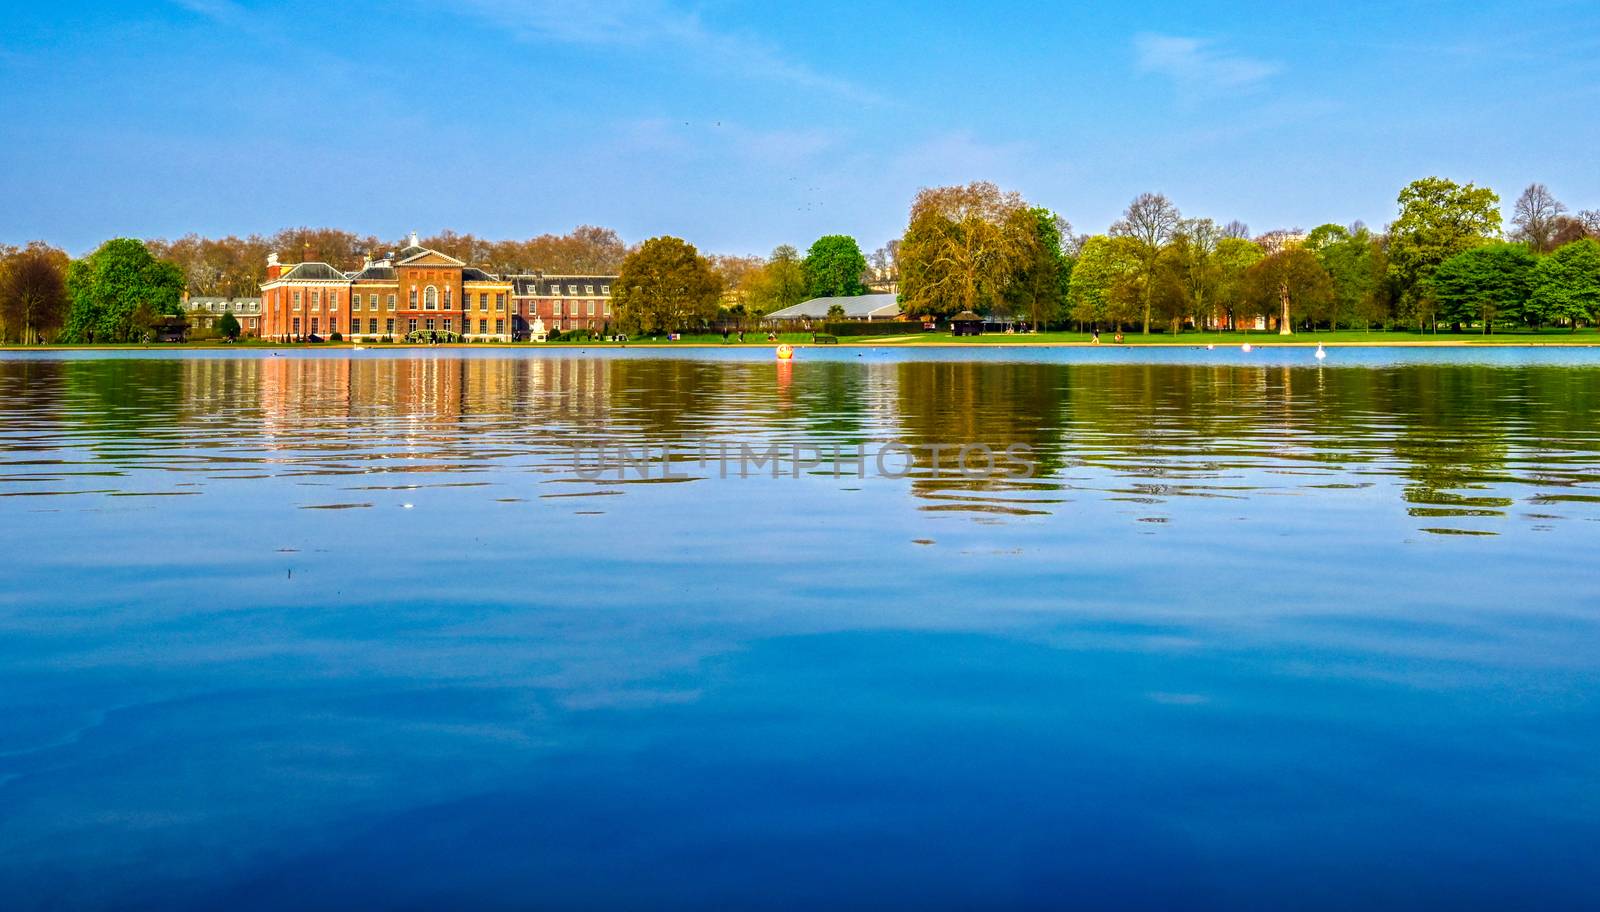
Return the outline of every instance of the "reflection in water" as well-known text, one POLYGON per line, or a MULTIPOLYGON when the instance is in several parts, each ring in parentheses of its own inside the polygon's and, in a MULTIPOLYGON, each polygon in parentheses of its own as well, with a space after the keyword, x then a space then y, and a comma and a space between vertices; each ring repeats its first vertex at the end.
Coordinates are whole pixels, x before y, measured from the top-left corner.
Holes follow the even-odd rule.
MULTIPOLYGON (((347 479, 350 491, 473 484, 472 476, 531 475, 574 482, 574 444, 615 446, 690 465, 682 471, 702 485, 722 482, 703 457, 719 444, 813 448, 822 455, 893 441, 909 446, 910 456, 872 484, 899 484, 928 511, 973 513, 988 521, 1066 513, 1084 497, 1132 505, 1132 518, 1163 521, 1175 498, 1234 500, 1288 493, 1321 500, 1386 493, 1405 505, 1418 530, 1493 532, 1522 506, 1557 504, 1576 510, 1597 501, 1600 387, 1593 369, 1551 365, 1411 364, 1333 369, 1278 365, 839 360, 805 363, 679 358, 389 357, 0 360, 0 449, 6 456, 0 496, 203 493, 208 479, 347 479), (1027 447, 1034 472, 1025 478, 1002 455, 1015 444, 1027 447), (992 466, 978 445, 1001 456, 995 471, 962 472, 992 466)), ((856 466, 826 460, 810 473, 857 486, 856 466)), ((1567 514, 1529 513, 1546 524, 1567 514)))
POLYGON ((1589 579, 1600 525, 1600 353, 1335 353, 1321 368, 1304 353, 881 351, 840 347, 778 365, 769 353, 421 351, 0 357, 0 679, 0 909, 699 908, 1600 908, 1592 866, 1600 743, 1594 712, 1600 620, 1589 579), (848 451, 892 443, 911 448, 903 478, 833 466, 727 476, 697 455, 726 445, 848 451), (575 442, 649 452, 650 476, 587 478, 573 461, 575 442), (1034 476, 961 473, 961 446, 1030 447, 1034 476))

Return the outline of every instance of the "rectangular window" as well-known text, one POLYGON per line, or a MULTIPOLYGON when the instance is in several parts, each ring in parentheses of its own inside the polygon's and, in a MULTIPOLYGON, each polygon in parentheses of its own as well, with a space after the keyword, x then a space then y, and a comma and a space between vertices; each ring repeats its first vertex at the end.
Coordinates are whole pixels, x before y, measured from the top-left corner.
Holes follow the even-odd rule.
POLYGON ((392 336, 395 330, 395 318, 387 318, 385 322, 385 333, 392 336))
POLYGON ((505 296, 502 292, 495 295, 495 310, 498 312, 505 312, 505 296))
POLYGON ((505 321, 503 318, 495 319, 495 333, 498 335, 504 334, 505 330, 505 321))
POLYGON ((480 293, 478 302, 480 311, 488 311, 488 293, 480 293))
POLYGON ((409 318, 407 322, 408 329, 408 333, 413 333, 417 331, 417 318, 409 318))
POLYGON ((585 295, 592 295, 595 293, 593 285, 585 285, 585 295))
POLYGON ((479 328, 478 330, 479 334, 487 334, 488 330, 488 319, 479 319, 479 328))
POLYGON ((601 293, 604 295, 611 295, 611 286, 607 285, 602 286, 601 293))
POLYGON ((593 317, 596 313, 596 302, 592 299, 587 302, 587 316, 593 317))
POLYGON ((314 312, 320 311, 321 303, 321 294, 320 290, 313 290, 311 294, 311 310, 314 312))
POLYGON ((436 322, 434 318, 426 318, 424 322, 424 330, 431 332, 436 330, 436 322))
POLYGON ((337 291, 329 291, 329 311, 338 311, 339 301, 339 296, 337 291))
POLYGON ((612 314, 610 300, 604 301, 603 310, 603 314, 608 317, 612 314))
POLYGON ((444 290, 444 305, 443 309, 447 310, 451 309, 452 295, 453 290, 450 286, 446 286, 444 290))
POLYGON ((297 336, 300 334, 301 324, 301 320, 298 316, 292 319, 292 327, 293 335, 297 336))
POLYGON ((567 285, 567 292, 569 295, 576 296, 578 293, 578 286, 574 285, 567 285))
POLYGON ((392 312, 396 310, 397 302, 397 296, 394 294, 389 294, 387 301, 387 309, 392 312))
POLYGON ((409 309, 416 309, 417 306, 418 290, 414 287, 409 290, 409 309))
POLYGON ((452 318, 445 318, 443 321, 443 327, 444 332, 448 333, 453 331, 453 322, 452 318))
POLYGON ((312 317, 310 320, 310 332, 314 335, 318 334, 319 330, 319 317, 312 317))
POLYGON ((302 310, 302 298, 300 289, 293 292, 293 310, 298 311, 302 310))
POLYGON ((352 295, 351 302, 351 308, 352 312, 360 312, 362 308, 360 295, 358 294, 352 295))
POLYGON ((369 318, 368 323, 368 330, 369 334, 377 335, 378 331, 378 318, 369 318))

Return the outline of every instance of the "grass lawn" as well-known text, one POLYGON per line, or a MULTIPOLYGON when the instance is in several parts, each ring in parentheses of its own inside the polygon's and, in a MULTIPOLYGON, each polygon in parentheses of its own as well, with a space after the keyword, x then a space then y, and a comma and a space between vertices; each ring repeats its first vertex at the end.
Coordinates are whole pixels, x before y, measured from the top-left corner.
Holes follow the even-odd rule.
MULTIPOLYGON (((1208 345, 1313 345, 1552 344, 1600 344, 1600 333, 1590 328, 1576 332, 1561 330, 1527 330, 1484 335, 1477 333, 1423 333, 1412 331, 1367 331, 1351 330, 1304 332, 1282 337, 1274 331, 1187 332, 1180 334, 1153 333, 1147 336, 1137 332, 1125 333, 1122 345, 1208 345)), ((1042 332, 1014 334, 988 334, 976 337, 954 337, 946 333, 922 333, 894 336, 840 337, 841 344, 872 345, 966 344, 990 345, 1092 344, 1092 333, 1042 332)), ((1115 345, 1115 333, 1102 332, 1101 345, 1115 345)))

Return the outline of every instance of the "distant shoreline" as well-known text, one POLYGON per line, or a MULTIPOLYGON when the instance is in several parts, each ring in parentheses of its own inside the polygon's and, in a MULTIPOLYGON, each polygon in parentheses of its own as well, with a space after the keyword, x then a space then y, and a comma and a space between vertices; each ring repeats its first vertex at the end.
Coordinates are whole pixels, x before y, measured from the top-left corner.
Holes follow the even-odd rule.
MULTIPOLYGON (((830 344, 787 342, 791 347, 805 349, 858 348, 1085 348, 1108 349, 1171 348, 1202 349, 1209 345, 1217 349, 1238 348, 1247 343, 1254 348, 1268 347, 1333 348, 1503 348, 1600 347, 1600 335, 1584 335, 1572 340, 1547 339, 1531 340, 1470 339, 1320 340, 1310 335, 1303 337, 1232 340, 1093 342, 1075 340, 957 341, 951 339, 909 340, 902 338, 855 337, 830 344)), ((565 351, 589 349, 629 349, 757 350, 776 347, 778 343, 766 342, 642 341, 638 342, 480 343, 441 343, 437 344, 381 343, 359 346, 349 343, 254 343, 234 344, 207 342, 167 344, 130 343, 98 345, 0 345, 0 353, 25 352, 113 351, 370 351, 430 349, 469 350, 565 351)))

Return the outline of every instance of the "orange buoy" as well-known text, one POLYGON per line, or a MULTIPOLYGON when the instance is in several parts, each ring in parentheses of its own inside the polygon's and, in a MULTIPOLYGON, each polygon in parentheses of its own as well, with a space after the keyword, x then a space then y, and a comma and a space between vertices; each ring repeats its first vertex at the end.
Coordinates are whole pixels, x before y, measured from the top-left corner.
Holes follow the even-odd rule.
POLYGON ((793 348, 787 344, 780 344, 776 350, 777 359, 786 361, 791 359, 793 355, 793 348))

